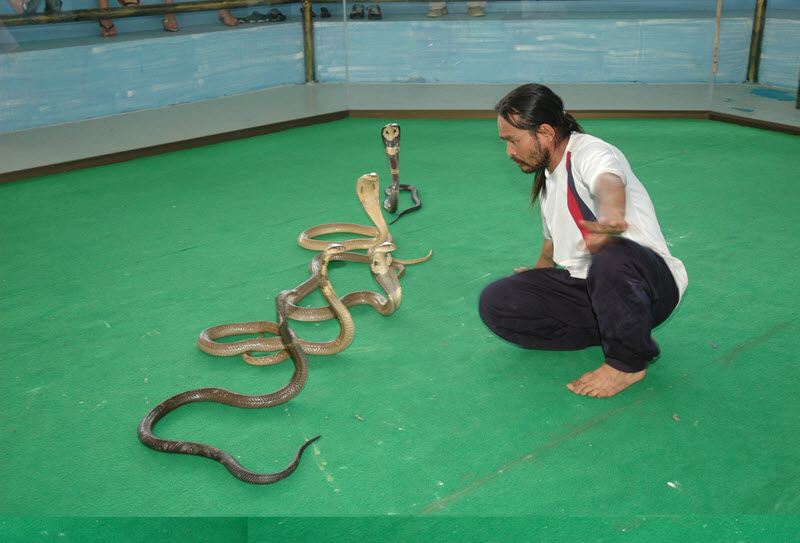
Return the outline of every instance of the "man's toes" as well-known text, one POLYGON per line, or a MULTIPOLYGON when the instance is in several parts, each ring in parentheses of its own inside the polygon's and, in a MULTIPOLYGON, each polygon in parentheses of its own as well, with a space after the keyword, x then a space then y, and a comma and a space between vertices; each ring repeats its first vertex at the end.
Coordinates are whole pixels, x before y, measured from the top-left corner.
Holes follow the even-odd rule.
POLYGON ((567 388, 576 394, 581 395, 587 395, 587 391, 590 387, 590 384, 586 382, 582 377, 568 384, 567 388))
POLYGON ((574 381, 569 383, 565 386, 571 391, 576 392, 576 385, 577 381, 574 381))

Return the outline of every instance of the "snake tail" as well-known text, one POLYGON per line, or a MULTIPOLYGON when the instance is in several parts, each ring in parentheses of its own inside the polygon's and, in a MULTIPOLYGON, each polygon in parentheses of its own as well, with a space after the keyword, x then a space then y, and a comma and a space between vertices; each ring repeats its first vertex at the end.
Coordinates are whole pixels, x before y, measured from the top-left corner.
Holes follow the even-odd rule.
POLYGON ((276 299, 279 332, 282 341, 294 361, 295 371, 289 382, 278 390, 263 395, 249 395, 215 387, 200 388, 179 393, 166 399, 151 410, 141 421, 138 428, 138 436, 141 442, 148 447, 161 452, 201 456, 221 462, 231 474, 242 481, 254 484, 271 484, 288 477, 297 467, 303 452, 318 436, 308 441, 300 447, 291 463, 284 470, 273 473, 260 473, 247 470, 228 453, 214 446, 190 441, 165 439, 155 435, 153 429, 157 423, 172 411, 184 405, 197 402, 211 402, 242 408, 255 409, 271 407, 285 403, 295 397, 303 389, 308 377, 308 361, 295 333, 288 325, 287 314, 288 305, 295 300, 297 293, 296 289, 280 292, 276 299))

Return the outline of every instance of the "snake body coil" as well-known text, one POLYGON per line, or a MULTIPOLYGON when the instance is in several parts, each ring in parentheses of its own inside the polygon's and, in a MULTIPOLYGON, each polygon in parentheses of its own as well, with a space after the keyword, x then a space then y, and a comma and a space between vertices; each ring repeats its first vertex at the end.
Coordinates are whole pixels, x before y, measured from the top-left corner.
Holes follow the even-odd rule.
POLYGON ((198 402, 213 402, 241 408, 255 409, 271 407, 287 402, 301 391, 308 378, 307 354, 324 355, 340 352, 349 346, 354 336, 354 324, 348 308, 360 304, 370 305, 383 315, 391 315, 402 302, 399 278, 404 273, 404 266, 427 260, 432 254, 414 260, 395 260, 390 253, 396 249, 378 203, 378 176, 370 173, 358 179, 357 191, 363 206, 375 226, 365 226, 346 223, 334 223, 313 227, 303 232, 297 240, 302 247, 323 251, 314 257, 309 266, 310 277, 294 289, 281 292, 276 298, 277 322, 259 321, 226 324, 208 328, 201 333, 197 341, 198 347, 206 353, 219 356, 242 355, 246 362, 257 365, 270 365, 292 358, 296 369, 289 382, 279 390, 264 395, 247 395, 220 388, 201 388, 179 393, 160 403, 143 418, 138 428, 139 440, 148 447, 162 452, 202 456, 221 462, 237 479, 254 484, 270 484, 285 478, 295 470, 305 449, 320 436, 308 440, 300 447, 291 463, 282 471, 274 473, 258 473, 246 469, 229 454, 219 448, 196 442, 165 439, 154 435, 153 427, 170 412, 186 404, 198 402), (386 294, 367 291, 352 292, 339 298, 330 283, 327 264, 333 260, 369 263, 371 272, 386 294), (304 341, 288 326, 289 319, 301 321, 321 321, 334 318, 340 322, 340 333, 334 340, 323 342, 304 341), (328 305, 323 307, 301 307, 296 304, 316 289, 320 290, 328 305), (318 235, 346 232, 370 237, 336 242, 315 240, 318 235), (270 334, 274 337, 255 337, 227 343, 216 342, 220 338, 245 334, 270 334), (254 357, 252 352, 273 353, 254 357), (352 250, 367 250, 367 254, 356 253, 352 250))
POLYGON ((171 453, 201 456, 215 460, 223 464, 229 472, 242 481, 255 484, 269 484, 284 479, 295 470, 305 449, 320 436, 310 439, 300 447, 291 463, 282 471, 274 473, 258 473, 246 469, 229 454, 219 448, 196 442, 164 439, 155 435, 153 431, 154 426, 171 411, 189 403, 202 402, 214 402, 236 407, 255 409, 271 407, 285 403, 297 395, 305 385, 308 375, 308 366, 307 357, 298 343, 296 334, 289 328, 285 317, 288 300, 297 293, 294 291, 283 291, 276 300, 280 336, 294 361, 295 371, 289 382, 279 390, 263 395, 247 395, 220 388, 203 388, 186 391, 173 396, 162 402, 149 412, 139 424, 138 435, 143 444, 155 450, 171 453))

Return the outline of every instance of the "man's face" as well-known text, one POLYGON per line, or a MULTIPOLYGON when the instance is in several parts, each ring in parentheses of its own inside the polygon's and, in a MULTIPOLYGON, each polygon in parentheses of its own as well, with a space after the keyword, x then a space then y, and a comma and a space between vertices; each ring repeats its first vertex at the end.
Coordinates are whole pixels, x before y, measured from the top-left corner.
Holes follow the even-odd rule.
MULTIPOLYGON (((532 173, 548 165, 550 158, 550 151, 543 146, 538 136, 532 135, 530 131, 517 128, 505 120, 502 116, 498 116, 498 130, 500 138, 507 142, 506 154, 526 173, 532 173)), ((517 121, 512 115, 512 120, 517 121)))

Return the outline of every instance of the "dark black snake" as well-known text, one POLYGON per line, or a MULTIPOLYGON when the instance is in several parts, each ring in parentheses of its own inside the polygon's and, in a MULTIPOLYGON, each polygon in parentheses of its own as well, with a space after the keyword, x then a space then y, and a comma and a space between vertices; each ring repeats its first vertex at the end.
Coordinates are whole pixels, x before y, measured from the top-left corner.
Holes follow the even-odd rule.
POLYGON ((385 195, 388 197, 383 201, 383 206, 388 212, 393 213, 397 210, 400 191, 409 191, 413 200, 415 205, 400 212, 389 224, 393 224, 402 216, 406 214, 420 209, 422 205, 418 195, 418 191, 415 186, 399 183, 399 161, 400 129, 399 125, 395 123, 385 125, 382 129, 381 135, 390 168, 391 182, 390 186, 385 189, 385 195))

